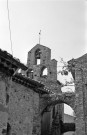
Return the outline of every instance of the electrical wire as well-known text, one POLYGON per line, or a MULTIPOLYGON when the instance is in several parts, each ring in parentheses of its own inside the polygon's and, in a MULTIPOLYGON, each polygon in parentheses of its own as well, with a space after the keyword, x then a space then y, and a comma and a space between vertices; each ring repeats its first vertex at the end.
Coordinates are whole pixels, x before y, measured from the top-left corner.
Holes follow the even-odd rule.
POLYGON ((7 8, 8 16, 9 28, 10 37, 11 49, 12 55, 13 57, 13 53, 12 44, 12 38, 11 34, 12 36, 11 31, 10 18, 9 11, 8 0, 7 1, 7 8))

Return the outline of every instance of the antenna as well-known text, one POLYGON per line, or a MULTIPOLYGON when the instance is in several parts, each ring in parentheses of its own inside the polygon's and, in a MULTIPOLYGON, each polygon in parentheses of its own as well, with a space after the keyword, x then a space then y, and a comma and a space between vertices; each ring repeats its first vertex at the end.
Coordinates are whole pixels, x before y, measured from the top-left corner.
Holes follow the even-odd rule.
POLYGON ((41 31, 40 29, 39 36, 39 43, 40 45, 41 37, 41 31))
POLYGON ((9 11, 8 0, 7 1, 7 5, 8 17, 9 26, 10 38, 11 47, 12 57, 13 55, 12 43, 11 32, 10 22, 9 11))

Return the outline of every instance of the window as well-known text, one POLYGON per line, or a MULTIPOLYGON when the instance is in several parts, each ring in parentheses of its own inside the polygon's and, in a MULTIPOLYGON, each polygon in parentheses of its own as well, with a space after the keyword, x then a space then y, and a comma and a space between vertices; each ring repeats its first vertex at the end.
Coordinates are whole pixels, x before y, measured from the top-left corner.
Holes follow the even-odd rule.
POLYGON ((40 63, 40 59, 37 59, 37 65, 41 64, 40 63))
POLYGON ((37 49, 35 52, 35 64, 38 65, 40 64, 40 56, 41 52, 40 49, 37 49))
POLYGON ((31 68, 27 73, 27 77, 31 78, 32 80, 33 78, 33 70, 31 68))
POLYGON ((47 77, 48 73, 48 71, 46 67, 42 67, 41 72, 41 77, 47 77))

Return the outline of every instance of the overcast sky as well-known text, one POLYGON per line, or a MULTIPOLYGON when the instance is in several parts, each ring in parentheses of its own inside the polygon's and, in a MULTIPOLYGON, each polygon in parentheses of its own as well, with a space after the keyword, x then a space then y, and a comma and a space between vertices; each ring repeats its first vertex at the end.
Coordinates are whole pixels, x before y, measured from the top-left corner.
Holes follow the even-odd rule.
MULTIPOLYGON (((86 53, 87 51, 87 44, 86 46, 87 40, 86 41, 87 35, 87 25, 86 27, 87 21, 87 1, 85 0, 8 0, 10 22, 11 32, 12 44, 14 58, 15 57, 19 58, 22 62, 26 64, 27 60, 27 55, 28 51, 38 43, 39 43, 39 32, 41 29, 41 44, 48 47, 52 49, 52 58, 59 59, 59 57, 62 57, 65 61, 69 60, 73 58, 76 58, 86 53)), ((11 52, 11 47, 9 29, 8 15, 7 8, 7 0, 0 0, 0 48, 4 50, 7 50, 10 54, 11 52)))

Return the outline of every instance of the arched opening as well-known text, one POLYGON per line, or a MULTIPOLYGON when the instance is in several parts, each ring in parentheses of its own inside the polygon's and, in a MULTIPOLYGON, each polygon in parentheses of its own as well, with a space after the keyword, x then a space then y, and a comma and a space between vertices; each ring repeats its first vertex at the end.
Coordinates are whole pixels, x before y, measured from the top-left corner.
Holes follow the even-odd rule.
POLYGON ((27 73, 27 77, 31 78, 32 80, 33 78, 33 70, 31 69, 29 69, 27 73))
POLYGON ((42 67, 41 72, 41 77, 47 77, 48 73, 48 71, 46 67, 44 67, 46 66, 42 67))
POLYGON ((46 76, 45 75, 47 76, 48 73, 47 68, 44 68, 42 74, 42 76, 46 76))
MULTIPOLYGON (((63 101, 59 101, 59 103, 57 102, 53 102, 53 104, 49 104, 48 107, 45 108, 42 114, 42 119, 41 128, 43 132, 47 135, 49 134, 47 133, 51 131, 51 134, 54 135, 52 134, 59 135, 57 134, 69 135, 73 135, 75 132, 75 114, 74 110, 68 105, 66 103, 65 105, 63 101), (50 127, 48 126, 51 125, 50 127), (48 127, 47 129, 45 128, 48 127), (47 130, 48 128, 49 130, 47 130)), ((40 135, 44 135, 43 133, 40 135)))
POLYGON ((75 116, 74 110, 68 105, 66 104, 64 104, 64 113, 67 114, 74 116, 75 116))
POLYGON ((39 48, 35 51, 35 65, 39 65, 41 62, 41 55, 40 57, 41 52, 39 48))
POLYGON ((52 116, 53 116, 52 119, 52 134, 58 135, 57 134, 69 135, 73 135, 75 132, 75 114, 73 109, 69 106, 65 104, 60 104, 58 105, 58 104, 53 107, 52 116), (67 108, 67 113, 66 111, 67 108), (61 109, 62 107, 62 111, 61 109))

